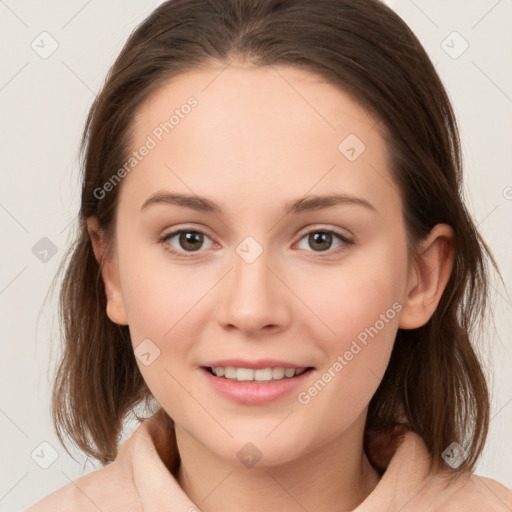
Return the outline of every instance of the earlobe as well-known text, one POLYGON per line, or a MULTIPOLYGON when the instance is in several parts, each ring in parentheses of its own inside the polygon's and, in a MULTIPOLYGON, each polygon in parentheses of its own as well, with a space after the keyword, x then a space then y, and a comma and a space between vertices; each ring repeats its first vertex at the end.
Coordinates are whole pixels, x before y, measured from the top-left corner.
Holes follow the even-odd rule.
POLYGON ((96 217, 90 217, 87 221, 87 227, 96 260, 100 266, 104 285, 107 302, 106 313, 110 320, 119 325, 128 325, 127 317, 120 282, 114 251, 107 251, 107 242, 103 230, 100 228, 96 217))
POLYGON ((434 227, 425 240, 421 244, 412 262, 403 304, 403 309, 400 316, 399 327, 403 329, 414 329, 426 324, 435 311, 448 282, 453 267, 455 255, 455 240, 453 228, 446 224, 439 224, 434 227))

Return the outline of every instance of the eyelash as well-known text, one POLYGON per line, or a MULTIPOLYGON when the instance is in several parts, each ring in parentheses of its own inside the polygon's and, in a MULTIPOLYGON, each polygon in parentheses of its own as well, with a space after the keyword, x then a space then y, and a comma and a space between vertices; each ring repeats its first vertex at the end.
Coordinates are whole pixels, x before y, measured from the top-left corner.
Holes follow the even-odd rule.
MULTIPOLYGON (((186 251, 178 251, 168 244, 167 241, 176 235, 182 233, 197 233, 209 238, 210 238, 204 231, 194 228, 183 228, 163 235, 158 241, 163 244, 165 249, 174 256, 185 258, 194 257, 198 253, 203 251, 200 250, 187 253, 186 251)), ((318 256, 314 256, 320 258, 339 254, 346 250, 348 246, 353 245, 354 242, 338 232, 333 230, 317 228, 309 231, 302 235, 299 242, 312 233, 323 233, 332 234, 344 243, 334 250, 320 251, 317 252, 318 256)), ((316 251, 307 251, 311 253, 316 251)))

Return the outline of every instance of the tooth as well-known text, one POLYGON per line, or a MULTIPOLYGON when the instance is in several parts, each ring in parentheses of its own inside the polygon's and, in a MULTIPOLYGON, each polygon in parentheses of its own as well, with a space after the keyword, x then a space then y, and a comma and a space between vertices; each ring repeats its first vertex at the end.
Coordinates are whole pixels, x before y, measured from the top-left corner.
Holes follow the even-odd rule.
POLYGON ((286 368, 284 372, 284 375, 289 378, 293 377, 295 374, 295 369, 291 368, 286 368))
POLYGON ((271 368, 267 368, 263 369, 258 369, 254 371, 254 380, 259 381, 268 381, 272 380, 273 377, 273 373, 271 368))
POLYGON ((226 367, 224 370, 225 373, 224 374, 225 377, 231 379, 236 379, 237 375, 237 370, 233 367, 226 367))
POLYGON ((278 380, 276 379, 281 379, 284 377, 285 373, 285 369, 282 367, 276 367, 272 369, 272 378, 278 380))
POLYGON ((253 369, 241 368, 237 368, 236 371, 236 379, 239 381, 248 381, 253 380, 254 375, 254 371, 253 369))
POLYGON ((212 373, 218 377, 222 377, 230 379, 235 379, 239 381, 251 381, 266 382, 283 379, 284 377, 289 378, 303 374, 306 370, 306 368, 302 368, 298 369, 281 367, 257 369, 228 367, 211 367, 212 373))

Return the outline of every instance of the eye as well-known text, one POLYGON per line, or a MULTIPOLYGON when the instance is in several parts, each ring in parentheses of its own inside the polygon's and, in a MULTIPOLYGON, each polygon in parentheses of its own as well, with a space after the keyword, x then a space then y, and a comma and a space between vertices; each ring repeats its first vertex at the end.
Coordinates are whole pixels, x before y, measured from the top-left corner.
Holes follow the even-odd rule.
POLYGON ((329 254, 337 254, 347 249, 348 246, 354 243, 352 241, 343 235, 335 231, 331 230, 316 229, 309 232, 301 238, 300 242, 305 240, 308 245, 313 248, 313 252, 329 252, 329 254), (336 237, 340 242, 335 248, 337 250, 329 251, 336 237))
MULTIPOLYGON (((207 234, 200 230, 184 228, 164 235, 159 241, 164 244, 165 249, 173 255, 180 257, 190 257, 204 249, 208 249, 215 245, 207 234), (209 240, 211 243, 204 248, 205 240, 209 240)), ((316 229, 307 233, 300 239, 299 244, 304 240, 316 253, 329 253, 325 256, 340 253, 348 248, 353 242, 345 236, 333 230, 316 229), (340 242, 332 251, 332 245, 336 239, 340 242)), ((321 254, 318 256, 322 257, 325 255, 321 254)))
POLYGON ((204 232, 194 229, 180 229, 164 235, 160 241, 164 244, 165 248, 174 255, 187 257, 185 253, 192 253, 200 251, 206 239, 211 240, 204 232))

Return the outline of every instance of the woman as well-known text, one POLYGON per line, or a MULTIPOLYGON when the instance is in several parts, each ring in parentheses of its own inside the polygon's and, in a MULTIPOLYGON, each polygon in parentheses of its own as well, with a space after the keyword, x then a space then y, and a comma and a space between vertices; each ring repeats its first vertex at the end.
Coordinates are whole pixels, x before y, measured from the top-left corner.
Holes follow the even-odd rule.
POLYGON ((487 293, 487 258, 494 262, 460 198, 461 166, 457 127, 447 95, 421 44, 399 17, 377 0, 176 0, 161 4, 127 41, 90 112, 83 138, 84 168, 80 236, 71 250, 60 297, 66 344, 52 397, 55 426, 106 467, 78 479, 37 503, 30 511, 61 510, 358 510, 511 510, 512 493, 498 482, 471 474, 486 440, 489 420, 488 389, 470 338, 471 327, 484 310, 487 293), (123 420, 137 405, 154 401, 159 407, 118 450, 123 420))

